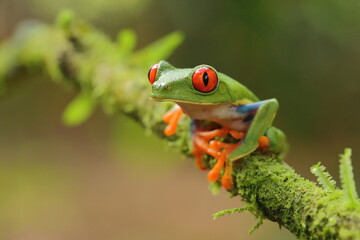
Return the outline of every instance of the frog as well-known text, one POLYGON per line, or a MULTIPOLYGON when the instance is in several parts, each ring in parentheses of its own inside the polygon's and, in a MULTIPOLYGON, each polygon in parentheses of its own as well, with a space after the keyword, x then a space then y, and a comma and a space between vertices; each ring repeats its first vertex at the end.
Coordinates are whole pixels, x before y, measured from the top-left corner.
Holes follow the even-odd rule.
POLYGON ((208 173, 207 177, 210 182, 220 181, 222 186, 229 191, 233 186, 233 164, 256 151, 262 154, 271 153, 278 155, 279 159, 283 159, 289 149, 285 134, 279 129, 271 125, 279 108, 279 104, 276 98, 261 100, 250 90, 240 82, 218 71, 210 65, 202 64, 192 68, 177 68, 163 60, 151 66, 148 73, 148 79, 151 85, 150 99, 154 101, 169 101, 175 103, 173 108, 164 114, 163 120, 166 124, 163 135, 170 136, 175 134, 179 120, 184 114, 192 119, 192 139, 193 147, 192 152, 195 157, 198 168, 204 170, 209 169, 203 163, 204 154, 211 156, 217 161, 208 173), (234 140, 230 142, 222 141, 228 137, 234 140))

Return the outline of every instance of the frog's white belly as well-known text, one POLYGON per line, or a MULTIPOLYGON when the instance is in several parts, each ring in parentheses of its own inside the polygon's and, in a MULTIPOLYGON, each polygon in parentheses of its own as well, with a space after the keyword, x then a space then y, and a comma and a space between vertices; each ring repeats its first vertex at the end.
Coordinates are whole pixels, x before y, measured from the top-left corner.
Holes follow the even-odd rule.
POLYGON ((236 111, 236 105, 228 104, 206 105, 202 105, 187 103, 177 103, 182 109, 184 113, 193 119, 198 120, 206 120, 215 122, 225 127, 239 131, 246 131, 249 127, 251 121, 244 121, 245 118, 249 116, 249 114, 243 114, 236 111))

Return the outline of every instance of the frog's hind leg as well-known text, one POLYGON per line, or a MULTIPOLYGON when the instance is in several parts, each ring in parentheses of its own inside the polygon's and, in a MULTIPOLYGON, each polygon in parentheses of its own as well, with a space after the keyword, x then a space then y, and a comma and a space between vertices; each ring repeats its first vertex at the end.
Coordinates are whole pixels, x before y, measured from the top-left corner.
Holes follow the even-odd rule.
POLYGON ((226 163, 228 169, 225 172, 225 180, 232 180, 232 166, 233 162, 244 157, 248 155, 254 151, 259 147, 259 138, 264 135, 266 131, 271 125, 278 109, 278 103, 276 99, 270 99, 261 102, 261 104, 257 110, 254 119, 253 119, 242 143, 234 151, 230 153, 228 159, 226 163))
POLYGON ((242 158, 247 155, 254 151, 258 148, 259 144, 259 138, 264 135, 266 131, 271 125, 278 109, 278 103, 276 99, 270 99, 263 102, 260 106, 256 112, 254 119, 252 121, 243 141, 239 147, 229 155, 229 159, 232 161, 242 158))

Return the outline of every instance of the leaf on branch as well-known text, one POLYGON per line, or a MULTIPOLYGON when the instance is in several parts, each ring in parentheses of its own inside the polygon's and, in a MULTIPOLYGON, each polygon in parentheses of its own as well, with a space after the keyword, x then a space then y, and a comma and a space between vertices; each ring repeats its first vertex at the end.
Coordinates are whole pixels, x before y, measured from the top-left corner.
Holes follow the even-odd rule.
POLYGON ((263 218, 259 218, 257 223, 249 230, 249 234, 253 234, 258 228, 259 230, 259 228, 263 223, 263 218))
MULTIPOLYGON (((241 208, 237 208, 229 209, 222 210, 214 214, 213 215, 213 220, 217 220, 216 219, 225 215, 230 215, 236 213, 240 213, 246 211, 250 211, 254 208, 249 205, 241 208)), ((251 234, 255 232, 263 223, 263 216, 260 216, 256 215, 258 219, 257 223, 249 230, 249 234, 251 234)))
POLYGON ((56 20, 56 24, 67 33, 70 31, 70 28, 73 22, 75 17, 74 18, 74 13, 70 10, 64 10, 60 12, 56 20))
POLYGON ((248 206, 244 206, 246 207, 238 208, 228 209, 222 210, 214 214, 213 215, 213 220, 217 220, 216 219, 225 215, 230 215, 236 213, 240 213, 245 211, 249 211, 250 209, 250 207, 248 206))
POLYGON ((318 183, 322 186, 327 190, 331 192, 336 190, 336 183, 332 178, 332 177, 329 173, 325 171, 326 169, 320 162, 319 163, 311 167, 311 171, 317 178, 318 183))
POLYGON ((86 93, 81 93, 66 107, 63 113, 62 118, 63 123, 69 126, 77 126, 83 123, 84 122, 91 116, 95 109, 96 104, 93 98, 90 94, 86 93))
POLYGON ((344 154, 340 154, 340 177, 343 193, 344 196, 350 207, 359 207, 359 202, 354 179, 352 163, 351 162, 351 157, 352 151, 350 148, 346 148, 344 152, 344 154))
POLYGON ((117 39, 119 46, 119 51, 121 55, 126 55, 131 53, 134 49, 135 48, 137 39, 136 40, 136 35, 134 31, 130 29, 123 29, 118 35, 117 39))
POLYGON ((146 47, 134 53, 133 60, 132 58, 132 63, 136 65, 140 65, 147 68, 151 65, 161 60, 169 57, 172 53, 182 42, 184 37, 181 32, 176 31, 158 40, 146 47))

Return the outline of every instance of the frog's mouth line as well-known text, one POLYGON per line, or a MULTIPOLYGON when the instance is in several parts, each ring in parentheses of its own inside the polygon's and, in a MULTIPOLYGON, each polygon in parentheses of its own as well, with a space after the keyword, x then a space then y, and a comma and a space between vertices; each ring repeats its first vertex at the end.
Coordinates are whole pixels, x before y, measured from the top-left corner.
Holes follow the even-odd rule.
POLYGON ((207 103, 197 102, 182 100, 169 99, 163 98, 159 98, 149 97, 150 100, 155 101, 163 102, 166 101, 177 103, 184 103, 198 105, 216 105, 227 104, 225 103, 207 103))

